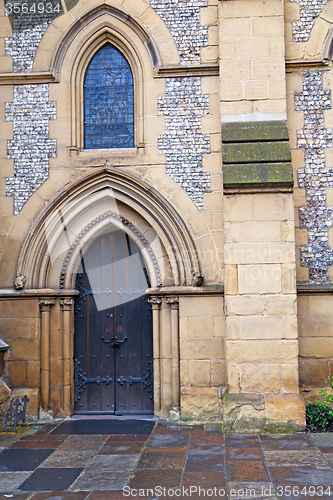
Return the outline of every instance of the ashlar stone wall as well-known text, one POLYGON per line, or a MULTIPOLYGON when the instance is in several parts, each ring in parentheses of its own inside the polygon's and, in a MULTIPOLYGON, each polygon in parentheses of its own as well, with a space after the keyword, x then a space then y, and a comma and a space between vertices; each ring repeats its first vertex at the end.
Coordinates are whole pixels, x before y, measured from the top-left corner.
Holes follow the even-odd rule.
POLYGON ((319 387, 325 387, 325 380, 331 375, 333 311, 332 283, 333 275, 332 200, 333 163, 332 134, 333 121, 332 104, 332 77, 330 65, 324 58, 329 52, 329 32, 333 21, 331 12, 332 2, 325 0, 291 0, 285 2, 285 17, 288 109, 287 113, 294 172, 294 182, 296 253, 298 292, 299 368, 301 393, 307 401, 315 401, 319 387))

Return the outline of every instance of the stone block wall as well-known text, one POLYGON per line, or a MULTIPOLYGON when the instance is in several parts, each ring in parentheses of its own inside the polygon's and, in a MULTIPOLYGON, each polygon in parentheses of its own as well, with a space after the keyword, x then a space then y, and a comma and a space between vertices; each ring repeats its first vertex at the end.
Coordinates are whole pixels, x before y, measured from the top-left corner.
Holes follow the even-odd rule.
POLYGON ((333 317, 332 313, 333 307, 333 298, 331 294, 325 294, 317 293, 312 295, 303 294, 298 297, 298 306, 299 328, 300 335, 299 342, 299 365, 300 387, 301 392, 307 402, 314 402, 319 394, 318 388, 327 386, 324 384, 333 373, 333 317))
POLYGON ((256 195, 225 196, 225 251, 226 273, 226 334, 230 392, 259 393, 298 393, 298 388, 296 300, 294 250, 293 205, 292 196, 288 194, 256 194, 256 195))
POLYGON ((225 333, 223 309, 223 300, 221 296, 208 296, 204 297, 182 296, 179 301, 180 371, 181 401, 181 417, 185 420, 212 420, 221 419, 221 404, 219 388, 227 384, 227 371, 225 355, 225 333))
POLYGON ((29 300, 2 300, 0 302, 0 335, 9 345, 9 349, 6 354, 3 377, 6 382, 12 391, 12 396, 17 395, 22 397, 26 392, 31 400, 28 404, 29 416, 37 418, 39 410, 40 365, 40 315, 38 301, 33 299, 29 300))
POLYGON ((286 111, 286 95, 284 71, 284 20, 283 3, 278 0, 267 2, 260 0, 219 1, 220 58, 220 94, 222 122, 229 121, 237 121, 236 117, 243 117, 243 121, 250 121, 259 116, 264 119, 264 115, 273 116, 277 119, 283 119, 286 111))

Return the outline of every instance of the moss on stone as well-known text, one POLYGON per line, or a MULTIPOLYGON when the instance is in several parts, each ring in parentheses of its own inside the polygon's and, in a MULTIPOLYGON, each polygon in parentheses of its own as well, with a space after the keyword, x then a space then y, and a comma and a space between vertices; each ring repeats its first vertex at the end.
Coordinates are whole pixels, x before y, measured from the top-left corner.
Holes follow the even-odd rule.
POLYGON ((222 153, 223 164, 247 163, 258 162, 287 162, 291 161, 291 155, 289 143, 277 142, 269 142, 265 143, 249 143, 227 144, 223 145, 222 153))
POLYGON ((224 186, 236 186, 265 185, 275 185, 277 184, 287 186, 293 186, 293 176, 291 163, 252 163, 250 164, 224 165, 223 170, 223 182, 224 186))
POLYGON ((288 130, 285 121, 274 121, 270 122, 264 121, 262 122, 229 123, 223 126, 222 131, 222 142, 225 143, 261 141, 288 141, 289 137, 288 130))

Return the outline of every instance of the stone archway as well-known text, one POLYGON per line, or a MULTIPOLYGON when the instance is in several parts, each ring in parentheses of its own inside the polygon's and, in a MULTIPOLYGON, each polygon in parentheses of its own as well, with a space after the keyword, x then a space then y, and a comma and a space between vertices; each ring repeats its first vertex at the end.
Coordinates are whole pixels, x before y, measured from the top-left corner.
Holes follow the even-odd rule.
POLYGON ((19 260, 17 273, 26 284, 23 293, 38 295, 41 312, 41 402, 44 410, 52 410, 54 414, 72 415, 74 405, 74 382, 73 347, 74 321, 73 308, 76 294, 75 280, 81 257, 95 237, 111 224, 125 233, 133 240, 147 265, 154 296, 151 300, 153 312, 153 359, 155 377, 154 390, 154 411, 158 414, 162 411, 166 413, 174 406, 179 406, 179 370, 178 305, 177 291, 181 285, 191 285, 193 272, 201 272, 196 248, 184 221, 167 201, 153 188, 136 176, 115 168, 104 168, 95 170, 66 186, 56 194, 38 218, 23 245, 19 260), (172 377, 161 372, 164 357, 172 368, 172 377), (174 291, 163 299, 155 294, 163 286, 174 291), (163 346, 167 346, 167 351, 163 352, 163 346))

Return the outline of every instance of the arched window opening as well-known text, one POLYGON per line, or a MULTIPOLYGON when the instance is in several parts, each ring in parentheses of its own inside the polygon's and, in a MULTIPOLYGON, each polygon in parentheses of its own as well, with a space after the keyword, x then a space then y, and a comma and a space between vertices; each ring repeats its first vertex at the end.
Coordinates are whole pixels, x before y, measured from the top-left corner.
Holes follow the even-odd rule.
POLYGON ((108 42, 95 53, 86 70, 84 81, 84 148, 89 149, 129 148, 134 147, 134 88, 133 75, 129 63, 123 54, 108 42))

